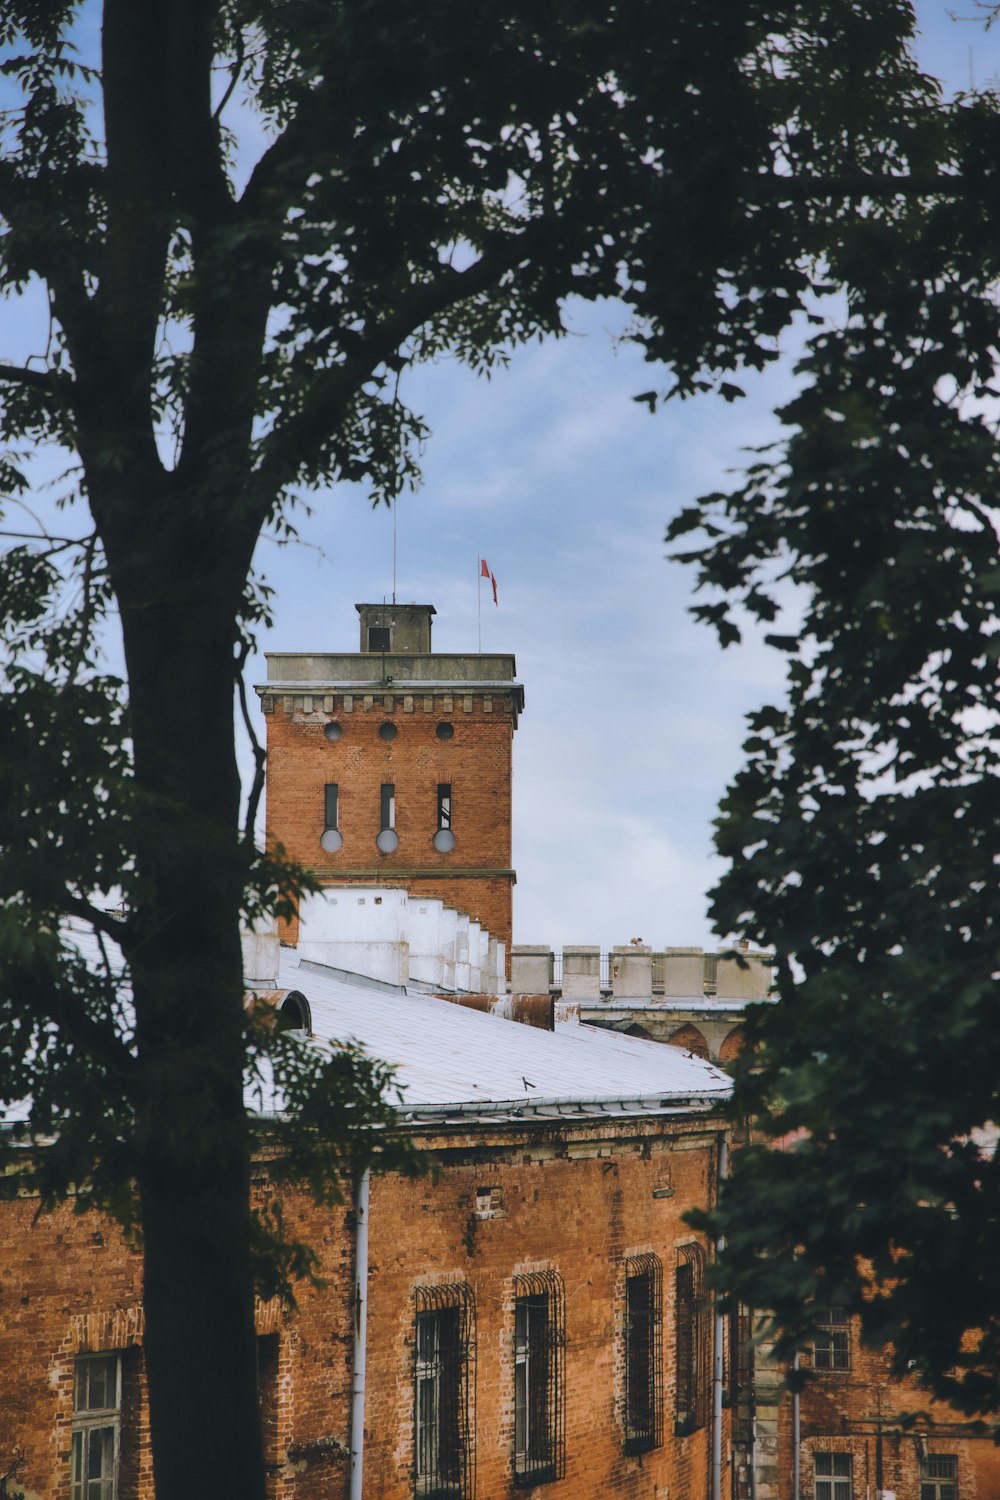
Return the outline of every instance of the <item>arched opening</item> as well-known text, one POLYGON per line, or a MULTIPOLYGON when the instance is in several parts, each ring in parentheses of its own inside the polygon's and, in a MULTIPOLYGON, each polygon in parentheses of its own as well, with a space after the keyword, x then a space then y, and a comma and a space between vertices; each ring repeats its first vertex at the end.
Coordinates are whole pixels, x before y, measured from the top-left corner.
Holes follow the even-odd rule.
POLYGON ((724 1038, 719 1051, 719 1060, 724 1063, 734 1060, 742 1050, 745 1043, 745 1035, 742 1027, 736 1027, 724 1038))
POLYGON ((708 1060, 710 1056, 709 1046, 705 1037, 696 1027, 690 1024, 686 1024, 668 1038, 668 1044, 686 1050, 699 1057, 708 1060))

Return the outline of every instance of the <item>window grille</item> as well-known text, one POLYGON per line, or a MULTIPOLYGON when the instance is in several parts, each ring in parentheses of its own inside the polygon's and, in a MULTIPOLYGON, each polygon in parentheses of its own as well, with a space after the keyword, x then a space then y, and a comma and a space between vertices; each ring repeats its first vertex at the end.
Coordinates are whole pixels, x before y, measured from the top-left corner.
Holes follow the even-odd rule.
POLYGON ((920 1479, 920 1500, 958 1500, 959 1495, 958 1482, 958 1460, 956 1455, 929 1454, 922 1460, 920 1479))
POLYGON ((704 1426, 707 1420, 709 1361, 709 1320, 707 1314, 705 1286, 706 1254, 702 1245, 690 1244, 679 1248, 676 1272, 676 1429, 679 1434, 689 1433, 704 1426))
POLYGON ((639 1453, 659 1447, 663 1440, 662 1341, 662 1263, 655 1254, 647 1254, 626 1260, 625 1305, 625 1446, 628 1453, 639 1453))
POLYGON ((815 1453, 813 1457, 814 1463, 814 1500, 853 1500, 852 1465, 852 1455, 848 1453, 815 1453))
POLYGON ((118 1478, 121 1413, 121 1358, 118 1354, 80 1357, 75 1365, 74 1406, 71 1442, 71 1500, 118 1500, 118 1478))
POLYGON ((565 1294, 562 1279, 555 1270, 514 1276, 515 1314, 514 1339, 514 1482, 524 1488, 565 1476, 564 1352, 565 1348, 565 1294))
POLYGON ((734 1307, 730 1315, 729 1343, 730 1355, 730 1401, 733 1445, 745 1449, 753 1446, 754 1400, 754 1370, 753 1315, 750 1308, 741 1303, 734 1307))
POLYGON ((823 1316, 815 1334, 813 1348, 813 1365, 818 1370, 850 1370, 850 1325, 848 1311, 844 1308, 836 1305, 823 1309, 823 1316))
POLYGON ((472 1500, 475 1488, 474 1402, 476 1345, 475 1338, 475 1308, 471 1289, 463 1283, 416 1288, 414 1400, 415 1406, 415 1494, 423 1500, 472 1500))

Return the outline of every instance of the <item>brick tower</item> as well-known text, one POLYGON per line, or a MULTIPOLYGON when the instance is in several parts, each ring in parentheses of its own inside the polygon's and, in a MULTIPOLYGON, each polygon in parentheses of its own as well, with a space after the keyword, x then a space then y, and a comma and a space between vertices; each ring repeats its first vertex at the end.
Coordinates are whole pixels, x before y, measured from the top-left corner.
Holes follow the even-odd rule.
POLYGON ((524 698, 512 655, 433 653, 431 647, 433 605, 359 604, 360 651, 340 654, 267 653, 267 683, 258 689, 267 726, 266 802, 268 838, 323 883, 387 881, 467 913, 510 949, 512 932, 511 803, 512 740, 524 698))

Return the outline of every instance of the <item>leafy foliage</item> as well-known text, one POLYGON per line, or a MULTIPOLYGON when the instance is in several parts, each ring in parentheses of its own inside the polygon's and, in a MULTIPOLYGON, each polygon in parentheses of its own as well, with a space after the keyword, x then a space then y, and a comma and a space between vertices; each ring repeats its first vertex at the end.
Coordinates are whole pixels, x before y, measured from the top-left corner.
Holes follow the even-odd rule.
MULTIPOLYGON (((1000 1229, 1000 1166, 996 1146, 1000 1060, 994 1015, 1000 960, 997 891, 1000 845, 994 806, 1000 763, 997 668, 1000 651, 1000 526, 996 506, 997 241, 976 194, 888 212, 865 207, 830 262, 831 281, 847 289, 845 313, 814 335, 801 359, 802 392, 780 413, 791 435, 752 466, 740 490, 706 498, 673 526, 673 538, 707 525, 709 538, 686 555, 717 600, 702 611, 725 640, 739 636, 739 615, 767 624, 803 608, 796 633, 771 639, 789 655, 787 702, 751 716, 746 763, 723 801, 716 843, 731 863, 713 898, 716 924, 776 948, 778 1004, 755 1009, 737 1076, 735 1109, 758 1122, 763 1141, 740 1154, 713 1227, 727 1237, 724 1274, 729 1288, 776 1313, 789 1352, 808 1332, 813 1303, 851 1305, 872 1338, 892 1341, 897 1363, 969 1414, 1000 1406, 1000 1281, 992 1246, 1000 1229)), ((957 117, 953 148, 956 168, 970 181, 987 171, 996 115, 988 100, 957 117)))
MULTIPOLYGON (((33 1126, 57 1137, 46 1193, 84 1182, 91 1199, 142 1220, 152 1441, 159 1494, 262 1496, 253 1352, 251 1261, 262 1241, 247 1208, 252 1133, 243 1102, 244 1071, 267 1044, 293 1111, 282 1150, 316 1186, 330 1179, 327 1140, 366 1157, 352 1119, 379 1115, 380 1076, 346 1054, 323 1066, 246 1026, 238 918, 292 898, 296 877, 241 836, 232 716, 235 677, 265 600, 248 582, 260 528, 280 519, 290 490, 359 479, 378 501, 415 482, 424 425, 403 399, 407 369, 447 355, 486 371, 527 340, 559 333, 565 299, 621 297, 635 313, 633 336, 682 394, 715 386, 733 400, 735 372, 774 360, 778 338, 829 284, 880 288, 850 322, 851 346, 831 334, 812 357, 839 364, 823 461, 837 548, 851 534, 838 511, 862 479, 896 377, 920 388, 927 420, 944 421, 924 387, 948 373, 950 315, 961 301, 966 343, 980 358, 953 369, 961 391, 990 380, 989 298, 976 295, 992 241, 987 221, 966 206, 952 234, 955 171, 989 185, 993 115, 980 108, 953 129, 907 48, 914 17, 902 0, 823 0, 708 7, 700 0, 503 1, 474 13, 456 0, 214 0, 102 0, 100 64, 86 49, 97 8, 59 0, 11 0, 0 21, 0 295, 44 295, 49 319, 34 360, 0 362, 4 483, 22 494, 30 472, 18 456, 46 443, 64 451, 94 527, 79 572, 81 606, 60 622, 50 608, 70 554, 9 557, 0 592, 14 636, 0 828, 13 853, 0 890, 0 973, 9 1007, 0 1052, 0 1097, 32 1096, 33 1126), (117 959, 89 979, 58 935, 72 915, 121 953, 131 1001, 123 1007, 117 959), (112 614, 121 631, 128 683, 127 712, 94 656, 95 629, 112 614), (919 263, 912 283, 892 284, 884 269, 902 248, 919 263), (925 315, 939 354, 923 357, 907 318, 925 315), (856 391, 855 361, 867 361, 869 384, 856 391)), ((878 705, 913 696, 907 775, 923 774, 957 693, 942 654, 925 686, 884 581, 873 574, 859 643, 895 665, 878 705)), ((757 821, 800 828, 794 737, 762 720, 756 759, 734 796, 729 830, 773 783, 790 797, 757 821)), ((757 474, 745 500, 762 517, 746 552, 719 544, 712 579, 727 589, 781 553, 785 481, 757 474)), ((949 501, 907 526, 892 565, 906 569, 912 618, 933 612, 925 585, 949 501)), ((844 769, 853 740, 826 754, 819 723, 807 794, 825 814, 834 788, 860 810, 865 779, 844 769)), ((974 628, 973 584, 955 559, 947 609, 956 660, 974 628)), ((898 528, 879 493, 855 552, 868 564, 898 528)), ((936 791, 956 798, 974 776, 966 739, 936 791)), ((831 658, 824 683, 846 711, 854 672, 831 658)), ((859 700, 840 722, 866 735, 879 718, 859 700)), ((980 669, 967 711, 989 710, 988 671, 980 669)), ((271 1261, 278 1282, 308 1263, 296 1252, 271 1261)), ((803 506, 801 544, 825 511, 803 506)), ((767 587, 756 586, 747 603, 766 615, 767 587)), ((835 581, 854 560, 836 552, 835 581)))

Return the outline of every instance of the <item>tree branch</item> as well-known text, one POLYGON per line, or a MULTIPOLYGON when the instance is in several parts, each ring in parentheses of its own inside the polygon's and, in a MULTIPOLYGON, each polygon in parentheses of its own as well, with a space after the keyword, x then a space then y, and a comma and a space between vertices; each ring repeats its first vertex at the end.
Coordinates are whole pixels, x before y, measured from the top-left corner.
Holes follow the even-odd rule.
POLYGON ((67 402, 72 403, 76 393, 75 382, 72 377, 61 371, 47 370, 37 370, 33 368, 0 363, 0 382, 19 386, 49 397, 58 397, 60 406, 67 402))
POLYGON ((265 480, 267 488, 276 491, 294 478, 302 456, 313 452, 329 434, 347 404, 361 386, 404 341, 432 318, 495 284, 504 273, 530 254, 530 240, 548 229, 547 221, 538 220, 528 229, 482 255, 471 267, 459 272, 447 265, 435 281, 413 285, 394 311, 381 320, 363 340, 361 350, 343 364, 318 372, 294 415, 264 438, 256 478, 265 480))
POLYGON ((17 969, 5 975, 5 988, 29 1005, 33 1011, 54 1025, 68 1038, 119 1077, 126 1078, 133 1074, 137 1065, 134 1055, 121 1040, 112 1022, 92 1017, 72 990, 40 979, 35 975, 17 969))
POLYGON ((241 714, 253 751, 255 766, 254 778, 248 797, 243 836, 249 841, 253 841, 257 811, 264 788, 264 777, 266 752, 259 742, 248 706, 243 672, 250 649, 250 641, 244 640, 241 644, 236 663, 236 681, 241 714))
POLYGON ((66 914, 78 918, 110 938, 120 945, 127 934, 127 920, 115 917, 108 912, 95 907, 81 898, 70 897, 63 903, 66 914))
POLYGON ((963 176, 947 174, 923 177, 909 175, 809 176, 762 174, 748 179, 746 196, 752 201, 754 194, 763 191, 769 199, 786 197, 798 199, 843 197, 847 198, 862 197, 877 198, 937 196, 959 197, 968 190, 968 184, 963 176))

